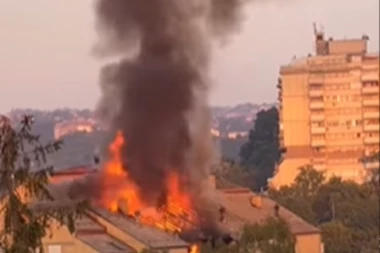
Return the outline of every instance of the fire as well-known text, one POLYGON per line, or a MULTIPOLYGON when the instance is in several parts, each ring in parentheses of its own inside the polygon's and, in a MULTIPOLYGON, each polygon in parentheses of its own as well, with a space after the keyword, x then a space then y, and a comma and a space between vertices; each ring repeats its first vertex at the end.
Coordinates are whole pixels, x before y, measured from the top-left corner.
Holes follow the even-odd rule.
MULTIPOLYGON (((196 223, 198 219, 197 215, 193 210, 190 195, 184 192, 181 188, 181 184, 179 175, 173 171, 168 172, 166 185, 168 194, 165 205, 161 208, 150 206, 143 201, 139 193, 139 188, 128 175, 128 169, 123 168, 121 149, 125 146, 125 141, 123 137, 122 132, 118 132, 114 140, 109 147, 110 158, 102 170, 102 192, 100 204, 112 212, 116 212, 119 210, 128 215, 133 217, 141 223, 174 233, 179 233, 185 229, 192 228, 196 223)), ((191 253, 196 252, 197 246, 193 246, 191 253)))
POLYGON ((200 253, 200 249, 198 245, 195 244, 191 246, 190 249, 189 253, 200 253))

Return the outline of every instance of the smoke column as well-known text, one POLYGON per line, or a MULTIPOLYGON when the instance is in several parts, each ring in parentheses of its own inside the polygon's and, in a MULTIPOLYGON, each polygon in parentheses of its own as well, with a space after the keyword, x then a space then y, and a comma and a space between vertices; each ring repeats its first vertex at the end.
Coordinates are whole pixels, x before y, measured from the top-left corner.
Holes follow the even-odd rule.
POLYGON ((119 56, 119 60, 107 65, 102 69, 100 78, 102 95, 98 110, 104 122, 108 122, 113 131, 121 130, 127 143, 123 151, 124 163, 130 177, 139 185, 142 196, 147 202, 159 205, 160 200, 165 194, 165 181, 170 170, 178 172, 181 177, 183 186, 196 189, 205 178, 211 155, 210 117, 208 110, 208 100, 209 82, 207 77, 210 54, 210 45, 213 38, 222 38, 236 29, 240 16, 241 1, 237 0, 98 0, 96 7, 97 25, 102 45, 99 50, 104 56, 119 56))

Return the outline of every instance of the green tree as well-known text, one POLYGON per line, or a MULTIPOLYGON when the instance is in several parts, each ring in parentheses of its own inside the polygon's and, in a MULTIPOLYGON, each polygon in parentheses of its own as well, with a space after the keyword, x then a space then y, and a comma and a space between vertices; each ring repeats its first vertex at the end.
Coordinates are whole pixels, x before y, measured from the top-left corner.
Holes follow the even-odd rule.
POLYGON ((356 250, 353 246, 353 238, 351 230, 344 225, 340 222, 332 222, 321 225, 322 232, 322 236, 325 247, 325 253, 357 253, 361 251, 354 251, 356 250))
POLYGON ((358 184, 354 182, 344 181, 340 178, 334 177, 326 182, 322 172, 317 171, 310 167, 306 167, 301 170, 294 183, 288 187, 283 187, 278 190, 272 190, 269 192, 272 197, 281 204, 307 221, 321 228, 327 253, 349 253, 353 252, 366 253, 378 252, 379 228, 379 202, 378 192, 373 190, 373 183, 358 184))
POLYGON ((267 179, 273 176, 274 170, 280 159, 281 155, 279 144, 279 117, 277 108, 273 107, 272 109, 260 111, 257 115, 254 127, 250 132, 248 141, 244 144, 242 146, 239 153, 239 157, 242 165, 254 170, 257 176, 256 181, 256 190, 267 187, 267 179))
POLYGON ((46 205, 42 208, 37 209, 31 205, 31 201, 50 203, 53 199, 46 187, 48 183, 48 177, 53 167, 46 165, 46 159, 48 155, 58 150, 63 145, 61 141, 48 142, 47 144, 41 144, 39 136, 34 135, 31 131, 33 122, 33 118, 25 115, 19 127, 12 127, 4 118, 0 127, 0 182, 3 206, 0 210, 0 216, 3 220, 0 222, 4 225, 0 230, 0 249, 5 253, 31 253, 43 250, 42 245, 42 238, 46 236, 48 232, 48 228, 53 219, 66 226, 72 231, 74 230, 74 221, 76 216, 80 214, 84 207, 80 204, 69 206, 46 205))
POLYGON ((228 246, 220 242, 215 249, 211 248, 210 245, 204 245, 201 250, 202 253, 247 253, 251 252, 272 253, 295 253, 295 239, 293 235, 290 231, 288 224, 284 220, 276 218, 269 218, 261 224, 246 225, 243 230, 242 234, 238 243, 228 246))
POLYGON ((214 170, 214 174, 219 178, 222 178, 227 180, 227 181, 237 185, 246 187, 250 188, 254 188, 255 186, 255 179, 256 177, 254 171, 248 169, 242 166, 233 160, 225 159, 223 159, 220 164, 218 164, 214 170))
POLYGON ((305 166, 300 168, 299 167, 300 172, 295 179, 293 184, 290 186, 286 186, 282 187, 278 190, 269 189, 269 194, 280 204, 286 207, 290 210, 298 215, 306 221, 312 224, 317 225, 317 217, 314 211, 313 207, 313 203, 317 195, 317 194, 325 179, 323 172, 318 171, 314 170, 311 166, 305 166))

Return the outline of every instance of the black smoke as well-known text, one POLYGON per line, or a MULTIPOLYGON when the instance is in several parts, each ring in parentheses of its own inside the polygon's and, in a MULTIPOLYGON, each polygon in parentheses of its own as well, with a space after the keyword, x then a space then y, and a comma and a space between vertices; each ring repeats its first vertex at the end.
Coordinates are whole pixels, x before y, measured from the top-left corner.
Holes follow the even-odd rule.
POLYGON ((139 187, 143 198, 149 203, 159 205, 166 193, 166 181, 169 171, 176 171, 181 177, 181 186, 199 190, 200 184, 205 178, 211 155, 210 119, 208 108, 208 93, 209 89, 208 70, 212 39, 223 38, 237 28, 241 17, 240 12, 242 1, 236 0, 98 0, 96 5, 97 25, 100 36, 100 47, 98 51, 104 56, 118 56, 119 59, 105 66, 101 72, 101 84, 102 96, 98 109, 103 121, 109 123, 110 128, 115 132, 121 130, 127 143, 123 151, 124 165, 129 175, 139 187))

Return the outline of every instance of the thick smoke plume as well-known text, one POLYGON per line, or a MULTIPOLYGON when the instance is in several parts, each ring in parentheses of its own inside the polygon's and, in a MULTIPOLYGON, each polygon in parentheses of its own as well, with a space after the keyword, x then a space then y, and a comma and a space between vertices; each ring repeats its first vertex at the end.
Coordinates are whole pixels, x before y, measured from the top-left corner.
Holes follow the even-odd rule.
POLYGON ((207 103, 209 86, 207 76, 210 57, 210 46, 213 38, 222 38, 236 29, 240 19, 240 9, 242 2, 238 0, 98 0, 96 7, 98 26, 101 42, 100 50, 103 56, 120 56, 119 60, 104 67, 101 73, 102 98, 98 109, 105 122, 109 122, 111 129, 115 131, 122 130, 127 144, 123 151, 124 163, 129 175, 139 187, 143 198, 148 202, 157 205, 164 201, 168 171, 174 171, 181 176, 183 186, 195 190, 201 188, 200 183, 205 179, 212 152, 211 151, 210 120, 207 103))

